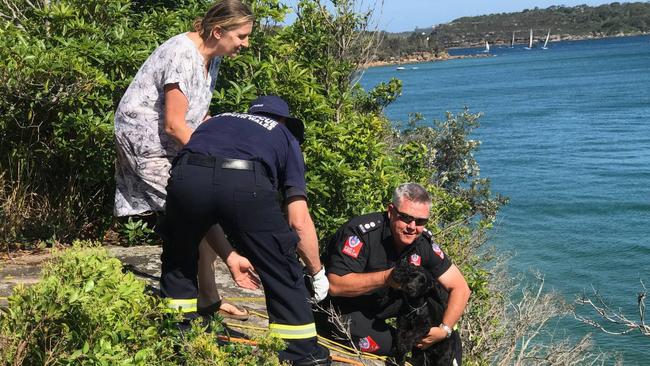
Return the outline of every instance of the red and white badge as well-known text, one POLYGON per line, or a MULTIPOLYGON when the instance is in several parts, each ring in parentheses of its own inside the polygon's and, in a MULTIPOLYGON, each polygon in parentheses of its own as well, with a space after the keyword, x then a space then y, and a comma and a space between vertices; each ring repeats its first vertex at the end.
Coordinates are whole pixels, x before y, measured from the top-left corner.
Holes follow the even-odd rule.
POLYGON ((347 238, 347 239, 342 250, 343 253, 354 258, 357 258, 363 246, 363 242, 356 236, 351 236, 347 238))
POLYGON ((361 338, 358 343, 359 347, 360 350, 364 352, 376 352, 380 348, 374 340, 369 336, 363 338, 361 338))
POLYGON ((444 260, 444 256, 445 256, 443 251, 442 251, 438 245, 432 243, 432 248, 434 252, 440 259, 444 260))
POLYGON ((421 257, 417 254, 414 253, 413 255, 412 253, 409 259, 409 263, 414 265, 416 266, 420 266, 421 264, 421 257))

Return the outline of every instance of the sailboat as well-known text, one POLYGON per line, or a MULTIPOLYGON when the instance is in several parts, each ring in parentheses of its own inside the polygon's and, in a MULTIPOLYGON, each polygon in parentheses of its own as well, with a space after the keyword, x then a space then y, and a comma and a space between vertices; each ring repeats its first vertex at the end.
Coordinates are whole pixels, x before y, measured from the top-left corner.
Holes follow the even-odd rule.
POLYGON ((549 29, 546 36, 544 44, 544 45, 540 48, 545 50, 548 49, 547 46, 550 36, 550 29, 549 29))
POLYGON ((514 48, 515 38, 515 33, 513 30, 511 44, 510 43, 510 48, 514 48))
POLYGON ((489 53, 490 51, 490 46, 487 40, 485 42, 485 48, 483 52, 485 53, 489 53))
POLYGON ((531 27, 530 31, 529 42, 528 47, 526 47, 524 48, 528 50, 532 49, 533 39, 533 31, 531 27))

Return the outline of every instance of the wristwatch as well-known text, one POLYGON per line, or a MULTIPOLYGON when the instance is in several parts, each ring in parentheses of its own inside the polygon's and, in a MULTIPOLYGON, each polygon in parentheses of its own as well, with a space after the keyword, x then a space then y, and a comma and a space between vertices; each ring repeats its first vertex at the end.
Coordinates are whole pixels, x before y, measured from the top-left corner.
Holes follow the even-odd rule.
POLYGON ((446 338, 450 338, 452 334, 452 330, 449 326, 444 323, 442 323, 438 326, 441 328, 447 333, 446 338))

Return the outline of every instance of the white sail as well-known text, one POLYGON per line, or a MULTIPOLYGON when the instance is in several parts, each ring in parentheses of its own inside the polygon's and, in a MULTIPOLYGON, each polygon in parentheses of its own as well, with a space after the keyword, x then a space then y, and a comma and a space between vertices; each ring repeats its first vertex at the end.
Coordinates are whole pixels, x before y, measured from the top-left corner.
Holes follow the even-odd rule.
POLYGON ((533 31, 531 27, 530 31, 529 42, 528 47, 525 48, 527 49, 532 49, 533 39, 533 31))
POLYGON ((490 46, 487 40, 485 42, 485 50, 482 52, 489 53, 490 51, 490 46))
POLYGON ((544 44, 542 48, 543 49, 547 49, 547 45, 550 37, 550 29, 549 29, 546 36, 544 44))
POLYGON ((511 44, 510 43, 510 48, 514 48, 515 38, 515 33, 513 30, 511 44))

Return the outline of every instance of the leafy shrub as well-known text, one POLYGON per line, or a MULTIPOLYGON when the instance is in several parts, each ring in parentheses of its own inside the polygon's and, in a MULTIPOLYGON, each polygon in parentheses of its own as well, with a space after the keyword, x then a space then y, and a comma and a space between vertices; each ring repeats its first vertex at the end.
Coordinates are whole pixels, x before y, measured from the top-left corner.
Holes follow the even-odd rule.
POLYGON ((202 327, 194 324, 191 332, 187 333, 187 341, 182 351, 183 358, 187 365, 206 366, 280 366, 281 364, 277 357, 277 351, 285 348, 285 342, 276 336, 259 337, 252 340, 258 344, 255 348, 249 345, 240 343, 229 343, 218 347, 214 333, 206 333, 202 327))
MULTIPOLYGON (((0 224, 8 240, 44 239, 55 235, 61 239, 89 235, 97 238, 110 222, 114 189, 112 120, 115 107, 136 70, 155 46, 170 36, 188 28, 190 20, 209 6, 206 1, 192 0, 180 3, 154 2, 60 0, 41 5, 26 2, 13 23, 6 23, 0 29, 0 56, 7 60, 7 67, 0 71, 0 108, 9 111, 0 118, 0 132, 7 143, 0 146, 0 155, 9 157, 0 166, 5 182, 5 196, 22 183, 23 195, 11 201, 17 204, 2 209, 2 214, 10 219, 0 224)), ((332 13, 315 1, 303 0, 298 4, 299 17, 292 26, 276 28, 271 22, 282 22, 288 10, 276 0, 256 0, 251 3, 259 19, 251 40, 251 50, 235 58, 227 58, 223 63, 211 112, 244 111, 256 94, 272 93, 283 96, 307 126, 307 141, 304 146, 310 202, 321 237, 326 237, 348 217, 384 208, 393 186, 403 181, 432 182, 440 193, 449 186, 432 176, 433 172, 456 181, 458 173, 452 162, 464 163, 473 146, 466 145, 459 156, 446 155, 447 162, 439 158, 441 150, 431 144, 435 136, 420 128, 394 139, 396 132, 382 113, 383 109, 401 93, 401 83, 394 79, 367 92, 349 85, 372 45, 372 39, 357 37, 368 27, 368 13, 355 14, 352 0, 338 1, 332 13)), ((440 206, 441 216, 457 219, 467 212, 456 209, 467 206, 469 198, 450 191, 440 206)), ((133 242, 142 230, 124 228, 128 241, 133 242)), ((456 152, 461 142, 452 141, 448 153, 456 152)))
POLYGON ((17 219, 0 223, 9 240, 32 240, 50 237, 55 234, 63 239, 85 236, 96 237, 110 224, 114 183, 113 113, 124 91, 139 67, 155 46, 171 35, 186 31, 192 19, 207 7, 207 1, 184 1, 183 6, 166 8, 157 4, 141 2, 136 6, 127 0, 89 0, 33 1, 17 0, 0 4, 0 13, 12 19, 0 23, 0 58, 4 59, 0 72, 0 136, 3 142, 0 146, 0 171, 11 186, 21 184, 30 190, 13 201, 25 204, 0 208, 3 214, 17 219))
POLYGON ((423 117, 416 114, 399 136, 400 144, 399 150, 407 170, 413 175, 430 174, 427 178, 433 185, 446 193, 447 198, 442 200, 438 220, 443 226, 478 216, 481 220, 480 224, 487 227, 494 221, 499 208, 508 202, 507 198, 491 192, 489 179, 480 177, 480 168, 474 156, 475 151, 479 148, 481 142, 470 137, 474 129, 479 127, 480 114, 471 114, 467 108, 457 115, 447 112, 445 120, 435 120, 429 124, 418 123, 423 117))
MULTIPOLYGON (((109 257, 105 250, 92 243, 76 242, 73 248, 59 253, 53 261, 44 267, 40 283, 29 287, 17 287, 9 300, 8 309, 0 315, 0 343, 5 345, 0 353, 7 364, 108 364, 175 365, 185 362, 194 365, 278 365, 276 352, 283 347, 282 341, 273 337, 262 338, 258 347, 254 350, 250 346, 228 345, 218 348, 215 332, 206 332, 195 323, 193 330, 180 337, 174 323, 180 319, 181 314, 169 314, 163 301, 146 293, 144 282, 136 278, 131 272, 124 273, 120 261, 109 257)), ((215 320, 212 327, 218 329, 223 325, 215 320)))
POLYGON ((133 217, 129 217, 126 223, 122 224, 119 231, 125 243, 130 246, 140 244, 151 244, 156 238, 154 231, 144 219, 133 219, 133 217))
POLYGON ((9 307, 0 320, 2 334, 11 340, 11 350, 7 359, 9 363, 20 364, 76 363, 83 364, 119 363, 124 362, 136 364, 169 364, 176 358, 173 352, 175 331, 169 317, 164 316, 164 304, 159 300, 145 293, 145 284, 130 273, 123 273, 121 264, 117 259, 109 258, 105 250, 97 247, 82 248, 77 241, 75 249, 59 253, 55 259, 43 269, 42 280, 32 287, 17 287, 9 298, 9 307))

